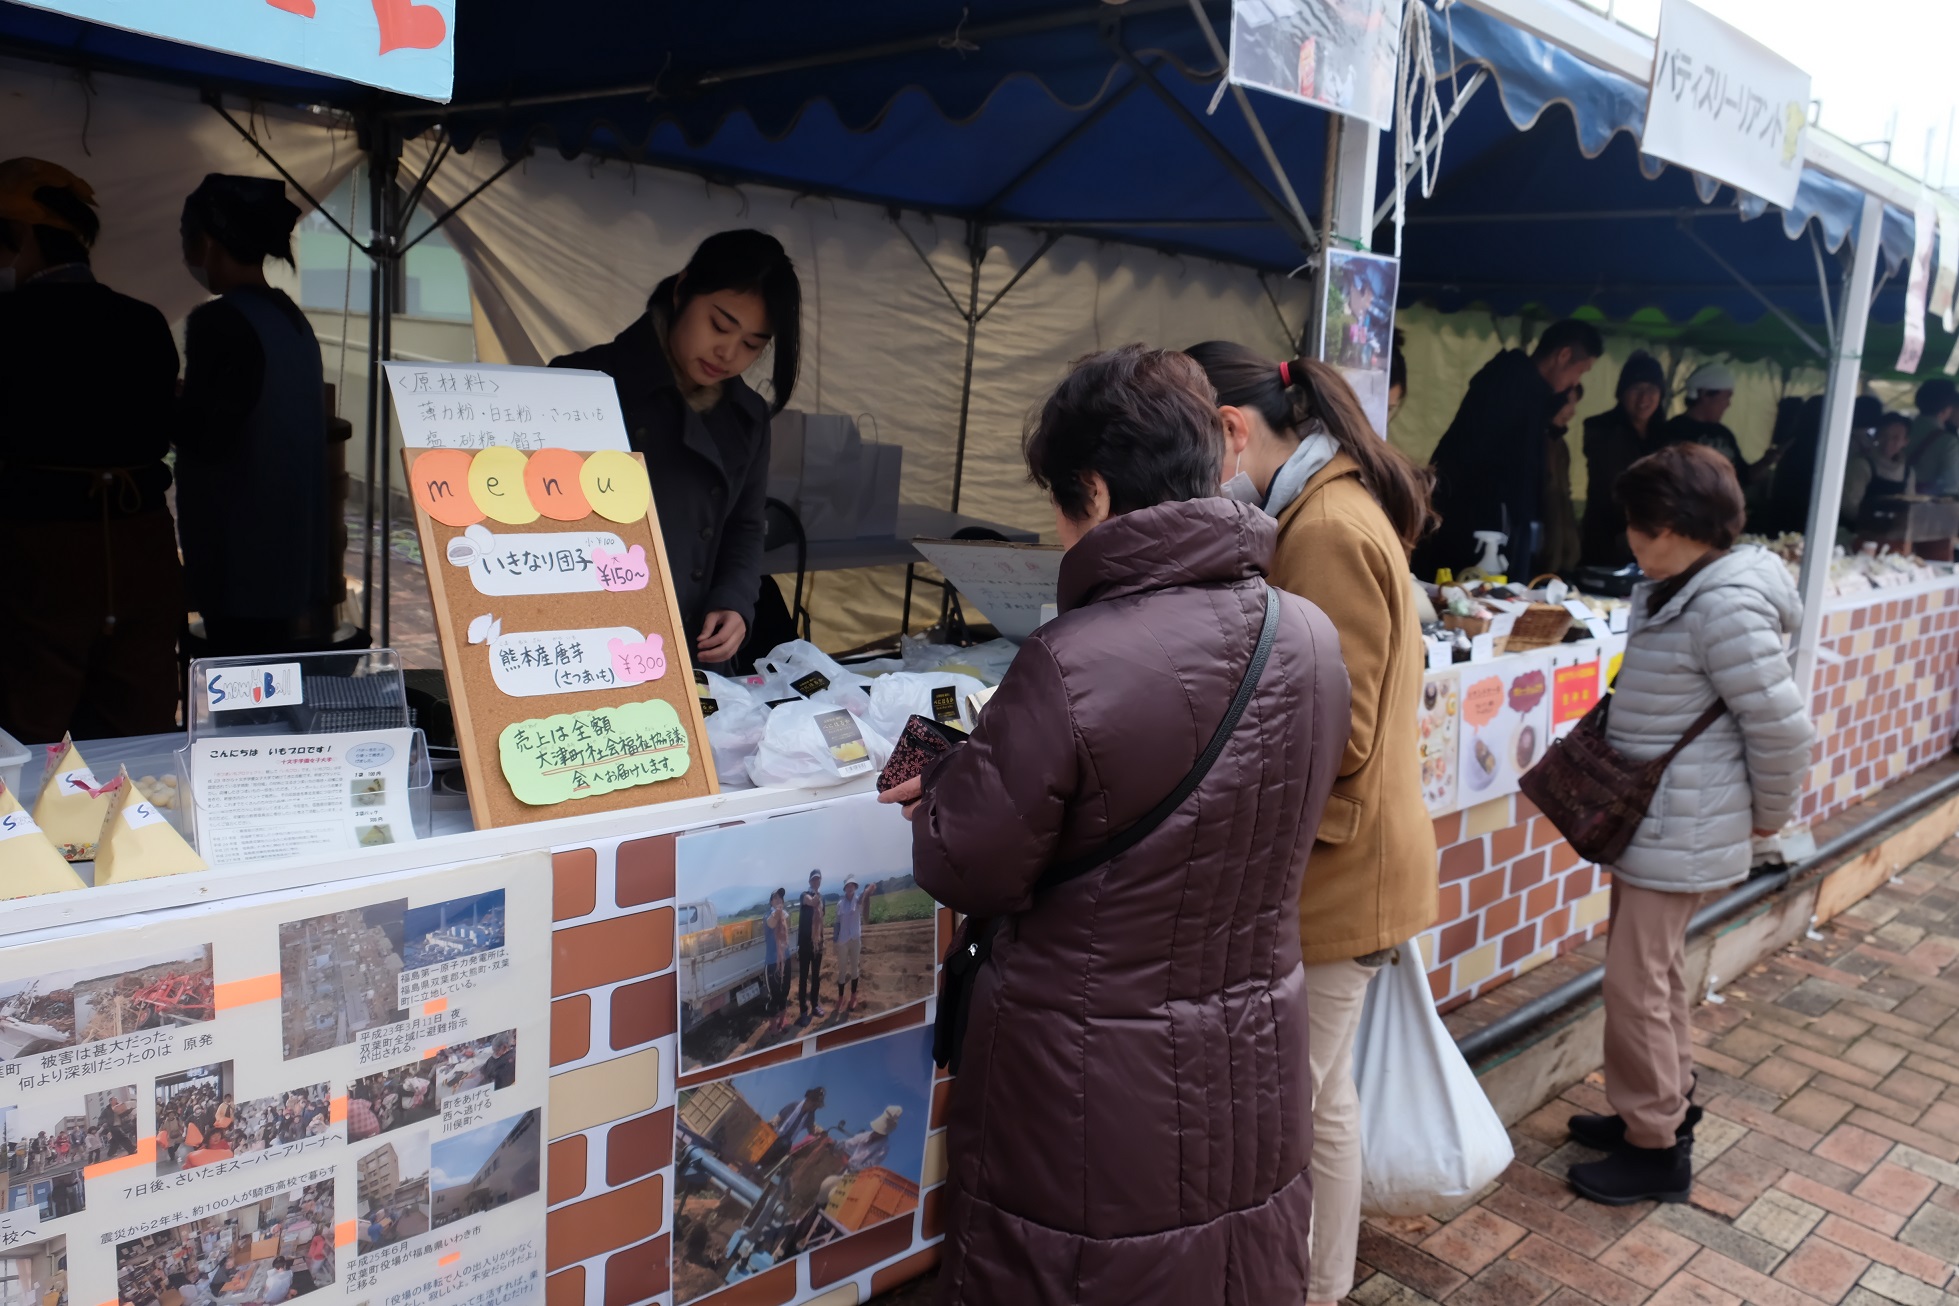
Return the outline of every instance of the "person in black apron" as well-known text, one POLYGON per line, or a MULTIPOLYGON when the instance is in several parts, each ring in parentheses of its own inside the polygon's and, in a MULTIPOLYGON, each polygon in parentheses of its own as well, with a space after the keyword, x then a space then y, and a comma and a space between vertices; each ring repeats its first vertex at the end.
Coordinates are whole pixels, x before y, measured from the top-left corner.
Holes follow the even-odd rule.
POLYGON ((337 606, 330 597, 342 560, 331 556, 332 529, 326 499, 326 416, 320 348, 308 321, 287 294, 268 285, 263 266, 269 258, 292 264, 292 232, 301 213, 277 179, 210 174, 187 199, 180 224, 185 262, 191 276, 217 297, 191 313, 186 323, 184 384, 176 428, 179 532, 190 604, 203 618, 210 653, 217 655, 282 653, 330 647, 337 627, 337 606))
POLYGON ((159 310, 98 283, 89 256, 101 227, 90 184, 54 163, 25 157, 0 162, 0 388, 0 558, 6 559, 7 595, 0 603, 0 726, 24 741, 139 735, 173 730, 180 692, 175 646, 184 614, 182 577, 166 494, 172 478, 166 463, 179 357, 168 324, 159 310))
POLYGON ((678 606, 698 665, 725 664, 737 654, 753 621, 760 588, 770 447, 769 419, 787 406, 797 380, 800 336, 800 284, 792 263, 778 240, 757 230, 719 232, 702 243, 683 271, 659 283, 643 315, 607 344, 555 359, 551 366, 601 371, 614 377, 632 449, 646 455, 678 606), (769 402, 750 389, 741 376, 772 343, 774 350, 769 402))

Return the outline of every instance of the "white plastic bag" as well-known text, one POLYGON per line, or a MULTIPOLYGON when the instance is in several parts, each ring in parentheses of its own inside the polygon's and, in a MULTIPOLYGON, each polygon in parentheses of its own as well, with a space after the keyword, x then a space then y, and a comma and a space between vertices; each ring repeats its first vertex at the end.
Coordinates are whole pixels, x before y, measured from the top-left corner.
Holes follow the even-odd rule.
POLYGON ((723 790, 751 788, 753 784, 746 768, 759 746, 767 729, 769 710, 748 686, 711 672, 703 672, 707 682, 708 696, 716 705, 716 711, 707 717, 705 724, 719 781, 723 790))
POLYGON ((1359 1092, 1364 1213, 1379 1216, 1430 1215, 1469 1198, 1500 1175, 1515 1156, 1504 1127, 1436 1011, 1416 940, 1401 945, 1369 986, 1354 1049, 1354 1075, 1359 1092))
POLYGON ((927 674, 896 672, 874 678, 871 683, 869 707, 862 722, 884 737, 895 741, 902 733, 909 717, 914 714, 932 719, 940 719, 934 700, 935 692, 950 691, 952 710, 957 713, 957 724, 970 731, 976 722, 966 702, 969 696, 985 688, 982 682, 970 676, 951 672, 927 674))
MULTIPOLYGON (((821 788, 843 783, 848 777, 840 774, 817 718, 820 714, 837 710, 832 703, 806 700, 783 703, 770 711, 763 738, 747 765, 748 775, 757 787, 782 786, 821 788)), ((896 742, 867 727, 863 715, 853 715, 869 754, 870 770, 882 770, 896 742)), ((852 691, 859 698, 866 697, 859 691, 852 691)))
POLYGON ((798 696, 849 708, 856 715, 861 715, 867 678, 848 670, 809 641, 797 640, 779 645, 756 663, 756 671, 765 677, 763 696, 765 702, 798 696))

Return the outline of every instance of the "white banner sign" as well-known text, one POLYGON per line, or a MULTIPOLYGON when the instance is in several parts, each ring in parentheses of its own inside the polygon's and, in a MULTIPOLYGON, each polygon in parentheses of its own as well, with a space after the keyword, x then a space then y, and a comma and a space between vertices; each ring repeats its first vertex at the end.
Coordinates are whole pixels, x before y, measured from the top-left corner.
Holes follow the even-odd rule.
POLYGON ((1685 0, 1664 0, 1642 146, 1647 154, 1698 171, 1782 207, 1794 203, 1802 172, 1802 138, 1811 97, 1809 75, 1737 29, 1685 0))

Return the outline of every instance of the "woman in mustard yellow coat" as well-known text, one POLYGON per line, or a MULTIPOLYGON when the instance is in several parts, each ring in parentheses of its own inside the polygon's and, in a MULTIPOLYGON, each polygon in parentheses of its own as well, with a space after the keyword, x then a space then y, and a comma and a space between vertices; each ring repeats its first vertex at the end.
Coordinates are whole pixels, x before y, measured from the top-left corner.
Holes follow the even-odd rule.
POLYGON ((1359 1105, 1352 1078, 1352 1049, 1367 985, 1390 950, 1433 924, 1438 908, 1437 851, 1420 784, 1417 721, 1426 658, 1409 573, 1409 551, 1434 522, 1429 496, 1431 478, 1373 431, 1349 385, 1332 368, 1311 359, 1279 364, 1234 343, 1208 342, 1185 351, 1204 368, 1218 396, 1227 438, 1224 494, 1259 506, 1279 524, 1270 581, 1322 608, 1338 632, 1352 690, 1352 732, 1307 865, 1300 897, 1301 938, 1311 1025, 1310 1065, 1314 1091, 1314 1213, 1308 1306, 1338 1302, 1351 1289, 1360 1215, 1359 1105))

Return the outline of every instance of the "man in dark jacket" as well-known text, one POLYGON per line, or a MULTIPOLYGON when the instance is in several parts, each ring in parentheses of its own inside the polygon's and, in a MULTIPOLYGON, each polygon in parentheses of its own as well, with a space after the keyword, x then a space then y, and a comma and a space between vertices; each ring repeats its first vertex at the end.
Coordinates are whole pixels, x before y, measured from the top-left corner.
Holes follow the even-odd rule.
POLYGON ((1561 403, 1559 395, 1577 385, 1603 352, 1603 338, 1591 324, 1569 318, 1548 327, 1529 356, 1520 349, 1504 351, 1480 370, 1431 459, 1437 482, 1433 501, 1443 523, 1415 552, 1412 569, 1425 580, 1445 566, 1458 574, 1475 565, 1481 554, 1475 532, 1496 531, 1507 536, 1508 575, 1529 580, 1540 545, 1546 465, 1545 444, 1547 425, 1561 403))
POLYGON ((102 286, 92 275, 89 251, 100 229, 90 185, 54 163, 20 157, 0 164, 0 274, 17 288, 0 296, 0 554, 9 559, 9 599, 0 610, 0 725, 25 742, 54 741, 67 729, 82 737, 125 736, 171 731, 181 688, 175 642, 186 615, 176 537, 165 495, 172 477, 164 461, 171 429, 178 357, 168 324, 156 308, 102 286))

